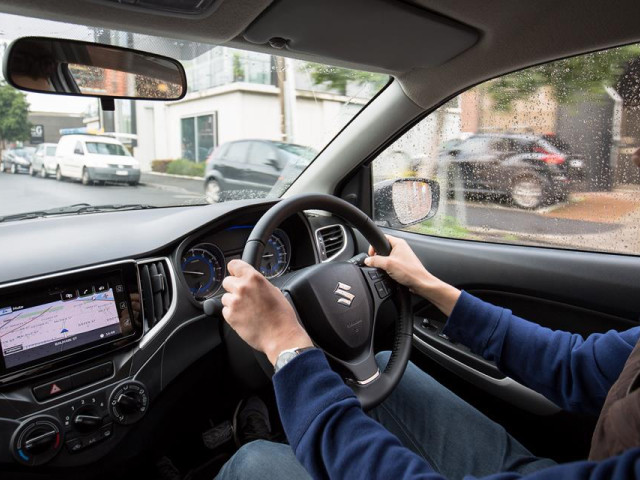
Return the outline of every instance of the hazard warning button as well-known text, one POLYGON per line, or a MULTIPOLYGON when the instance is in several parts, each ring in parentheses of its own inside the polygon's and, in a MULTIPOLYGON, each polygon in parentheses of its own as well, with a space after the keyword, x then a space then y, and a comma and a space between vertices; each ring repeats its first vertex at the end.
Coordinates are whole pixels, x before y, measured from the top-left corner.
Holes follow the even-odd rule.
POLYGON ((34 397, 39 401, 43 401, 53 397, 57 396, 70 390, 73 385, 69 376, 65 376, 33 388, 34 397))

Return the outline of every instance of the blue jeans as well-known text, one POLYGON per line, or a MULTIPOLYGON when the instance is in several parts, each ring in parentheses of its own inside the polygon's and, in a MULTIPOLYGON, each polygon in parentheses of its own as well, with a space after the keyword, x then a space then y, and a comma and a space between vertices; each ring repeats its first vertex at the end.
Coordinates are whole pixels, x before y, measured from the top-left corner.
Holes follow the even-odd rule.
MULTIPOLYGON (((508 471, 526 474, 555 465, 554 460, 537 458, 506 432, 504 428, 488 418, 444 387, 410 362, 403 377, 389 397, 380 405, 371 411, 369 415, 398 437, 404 446, 421 456, 437 471, 449 480, 461 479, 466 475, 483 476, 508 471)), ((220 480, 261 478, 259 480, 282 479, 309 479, 309 475, 295 457, 290 446, 266 441, 255 441, 244 446, 224 465, 216 479, 220 480)), ((376 356, 380 365, 386 365, 390 352, 382 352, 376 356)))

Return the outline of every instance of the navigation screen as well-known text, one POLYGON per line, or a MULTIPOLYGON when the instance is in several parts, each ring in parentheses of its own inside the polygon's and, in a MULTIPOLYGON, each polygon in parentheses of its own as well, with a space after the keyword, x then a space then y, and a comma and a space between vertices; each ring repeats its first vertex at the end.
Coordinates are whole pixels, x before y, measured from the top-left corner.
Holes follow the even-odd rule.
POLYGON ((105 281, 91 282, 69 288, 64 288, 36 296, 29 303, 0 306, 0 345, 6 369, 11 368, 88 344, 110 340, 122 336, 131 326, 124 287, 117 277, 113 277, 113 285, 105 281), (44 299, 50 300, 45 303, 39 303, 44 299))

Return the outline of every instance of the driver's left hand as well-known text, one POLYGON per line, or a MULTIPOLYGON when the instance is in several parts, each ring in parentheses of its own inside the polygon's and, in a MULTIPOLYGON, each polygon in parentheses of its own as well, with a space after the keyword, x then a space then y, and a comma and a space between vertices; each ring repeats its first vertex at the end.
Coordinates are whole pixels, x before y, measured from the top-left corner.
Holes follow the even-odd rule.
POLYGON ((312 341, 298 321, 295 313, 292 307, 279 289, 274 286, 262 275, 247 263, 241 260, 231 260, 227 266, 229 274, 223 281, 222 285, 226 292, 221 299, 223 306, 222 315, 230 326, 237 332, 239 336, 255 349, 265 353, 271 363, 275 365, 278 355, 285 349, 309 347, 313 345, 312 341))

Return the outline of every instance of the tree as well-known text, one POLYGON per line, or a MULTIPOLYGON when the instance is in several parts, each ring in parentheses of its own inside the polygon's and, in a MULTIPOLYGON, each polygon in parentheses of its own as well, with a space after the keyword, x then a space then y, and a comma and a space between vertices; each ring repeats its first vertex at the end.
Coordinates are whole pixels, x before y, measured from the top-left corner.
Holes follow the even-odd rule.
POLYGON ((630 61, 640 56, 640 45, 630 45, 560 60, 506 75, 488 83, 488 91, 494 102, 494 109, 499 110, 510 110, 513 101, 525 98, 535 93, 538 89, 546 86, 551 87, 552 94, 559 103, 567 104, 590 97, 595 98, 604 94, 604 86, 614 86, 617 81, 630 61))
POLYGON ((359 85, 370 84, 376 90, 380 89, 388 82, 388 76, 383 74, 359 71, 339 67, 335 67, 314 63, 308 63, 303 68, 310 72, 313 81, 315 85, 325 85, 342 95, 347 94, 347 87, 350 82, 359 85))
POLYGON ((5 83, 0 83, 0 143, 4 149, 7 142, 28 140, 30 137, 30 131, 31 125, 28 119, 28 113, 29 105, 26 99, 26 95, 5 83))

